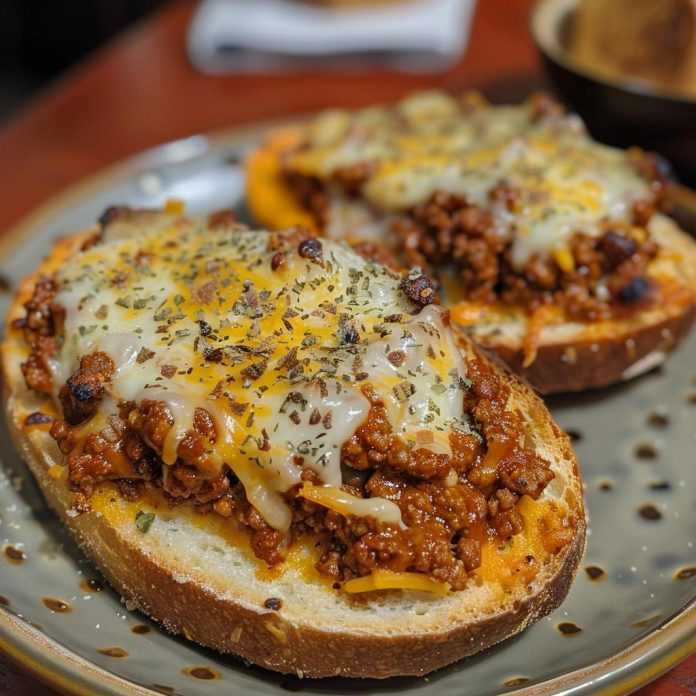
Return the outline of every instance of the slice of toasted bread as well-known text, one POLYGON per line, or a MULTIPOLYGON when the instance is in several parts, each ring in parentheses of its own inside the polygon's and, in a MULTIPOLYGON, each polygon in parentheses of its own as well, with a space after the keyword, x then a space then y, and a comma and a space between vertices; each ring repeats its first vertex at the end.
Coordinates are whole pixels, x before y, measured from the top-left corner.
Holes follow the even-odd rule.
MULTIPOLYGON (((566 320, 552 312, 537 316, 538 330, 529 324, 534 320, 525 308, 505 305, 484 305, 463 301, 461 292, 444 293, 443 302, 451 307, 455 325, 482 345, 495 353, 542 394, 569 392, 601 387, 633 378, 659 365, 689 331, 696 316, 696 245, 691 237, 664 215, 655 215, 650 224, 651 235, 662 246, 659 255, 649 266, 649 276, 657 281, 659 300, 646 309, 638 309, 625 318, 583 323, 566 320)), ((292 196, 283 178, 281 164, 283 153, 301 139, 300 129, 289 129, 272 135, 250 157, 247 163, 247 192, 249 208, 253 216, 271 230, 290 225, 301 225, 318 234, 316 223, 292 196)), ((359 229, 342 229, 339 223, 326 232, 333 237, 358 238, 366 229, 374 242, 377 226, 368 222, 359 229)), ((343 215, 348 221, 364 217, 367 211, 362 207, 357 216, 343 215)), ((350 208, 352 201, 342 202, 343 208, 350 208)))
MULTIPOLYGON (((352 596, 337 590, 314 572, 306 549, 298 548, 278 571, 270 571, 253 556, 231 521, 200 514, 182 505, 173 508, 158 498, 128 502, 106 483, 91 498, 91 512, 75 513, 60 452, 45 425, 26 425, 27 415, 37 410, 56 415, 52 400, 26 388, 20 367, 28 352, 20 330, 11 325, 20 316, 39 272, 50 273, 68 260, 86 238, 79 235, 60 242, 40 269, 23 283, 11 307, 2 352, 5 406, 12 437, 49 503, 67 525, 83 549, 132 608, 140 609, 168 630, 225 653, 232 653, 269 669, 314 677, 337 675, 380 678, 396 675, 421 675, 482 650, 518 632, 559 605, 567 593, 584 549, 586 524, 578 466, 567 436, 561 432, 540 400, 514 377, 506 374, 513 394, 509 405, 524 414, 528 437, 538 452, 549 461, 555 476, 538 501, 523 506, 524 529, 507 549, 487 548, 481 567, 465 589, 442 596, 408 590, 391 590, 352 596), (573 539, 558 552, 545 552, 546 521, 539 510, 551 507, 574 521, 573 539), (133 521, 141 509, 158 513, 145 534, 133 521), (544 560, 534 578, 525 575, 530 553, 544 560)), ((464 356, 478 355, 478 349, 465 338, 461 345, 464 356)))

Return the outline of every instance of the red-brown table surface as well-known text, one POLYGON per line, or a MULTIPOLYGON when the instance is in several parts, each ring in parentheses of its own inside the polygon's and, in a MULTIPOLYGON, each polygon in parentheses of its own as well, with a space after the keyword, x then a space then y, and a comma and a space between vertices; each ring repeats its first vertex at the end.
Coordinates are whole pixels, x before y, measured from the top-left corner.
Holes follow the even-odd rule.
MULTIPOLYGON (((343 73, 325 72, 212 76, 201 75, 188 64, 185 52, 185 34, 195 4, 189 0, 179 0, 122 35, 40 94, 0 129, 1 176, 0 235, 35 207, 65 187, 111 163, 159 143, 200 132, 223 129, 289 114, 308 112, 328 106, 359 106, 394 99, 417 88, 440 86, 455 89, 478 87, 494 98, 514 100, 544 83, 536 52, 528 32, 528 14, 534 0, 479 0, 471 40, 463 58, 450 71, 433 75, 410 75, 379 71, 343 73)), ((643 696, 670 696, 696 694, 696 655, 639 693, 643 696)), ((0 694, 32 696, 54 693, 0 655, 0 694)))

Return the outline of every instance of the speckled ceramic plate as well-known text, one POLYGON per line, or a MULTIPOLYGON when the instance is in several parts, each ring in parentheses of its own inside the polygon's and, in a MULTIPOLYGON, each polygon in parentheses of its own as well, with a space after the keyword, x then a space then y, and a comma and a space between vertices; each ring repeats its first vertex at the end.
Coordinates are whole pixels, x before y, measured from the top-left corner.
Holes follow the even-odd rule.
MULTIPOLYGON (((184 694, 194 696, 217 693, 270 695, 289 690, 325 694, 412 694, 416 696, 451 694, 623 694, 650 680, 696 649, 696 332, 663 368, 623 386, 577 397, 555 399, 549 404, 559 422, 573 434, 585 477, 591 525, 588 550, 572 590, 560 609, 522 634, 485 653, 423 678, 376 681, 327 680, 305 681, 272 674, 168 636, 139 614, 130 612, 117 595, 100 584, 98 576, 49 511, 3 431, 0 478, 0 648, 66 692, 92 694, 184 694)), ((157 205, 169 197, 183 197, 194 212, 237 204, 242 209, 243 174, 238 163, 261 132, 257 129, 214 138, 196 137, 158 148, 89 181, 48 204, 0 242, 1 271, 11 286, 35 266, 53 238, 91 223, 108 204, 157 205)), ((3 315, 10 296, 1 297, 3 315)))

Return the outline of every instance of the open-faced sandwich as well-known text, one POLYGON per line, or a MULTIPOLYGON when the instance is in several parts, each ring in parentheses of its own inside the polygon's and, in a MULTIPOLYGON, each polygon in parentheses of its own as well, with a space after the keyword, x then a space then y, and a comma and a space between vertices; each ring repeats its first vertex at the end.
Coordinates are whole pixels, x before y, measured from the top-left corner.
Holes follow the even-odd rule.
POLYGON ((172 204, 165 211, 108 209, 98 227, 60 241, 40 268, 22 284, 9 315, 3 351, 7 414, 16 443, 48 500, 110 582, 130 602, 177 634, 271 669, 308 676, 345 675, 360 677, 423 674, 510 637, 557 606, 566 594, 584 548, 585 520, 580 477, 570 444, 537 396, 465 339, 459 347, 450 328, 448 312, 433 303, 432 283, 424 275, 401 275, 356 254, 347 245, 294 233, 250 232, 222 213, 191 220, 172 204))
POLYGON ((331 238, 367 239, 387 246, 404 265, 428 269, 440 282, 455 325, 498 354, 543 393, 587 389, 627 379, 656 366, 687 332, 696 312, 696 244, 669 219, 657 212, 664 184, 657 161, 643 152, 615 150, 590 140, 577 116, 568 116, 553 101, 540 95, 514 107, 493 107, 471 93, 460 100, 442 93, 420 93, 390 108, 375 107, 356 112, 329 111, 303 126, 274 134, 248 161, 248 200, 255 217, 272 230, 295 224, 331 238))

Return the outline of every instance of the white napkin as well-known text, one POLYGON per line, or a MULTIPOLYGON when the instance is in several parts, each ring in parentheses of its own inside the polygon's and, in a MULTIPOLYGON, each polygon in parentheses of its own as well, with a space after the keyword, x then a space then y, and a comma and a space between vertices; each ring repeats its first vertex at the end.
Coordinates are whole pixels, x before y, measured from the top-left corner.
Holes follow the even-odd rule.
POLYGON ((459 57, 466 46, 476 0, 413 0, 364 8, 340 9, 305 4, 296 0, 204 0, 195 15, 188 36, 188 51, 191 62, 202 71, 209 73, 291 70, 301 67, 321 68, 346 67, 346 56, 352 65, 378 64, 399 70, 418 72, 445 69, 459 57))

